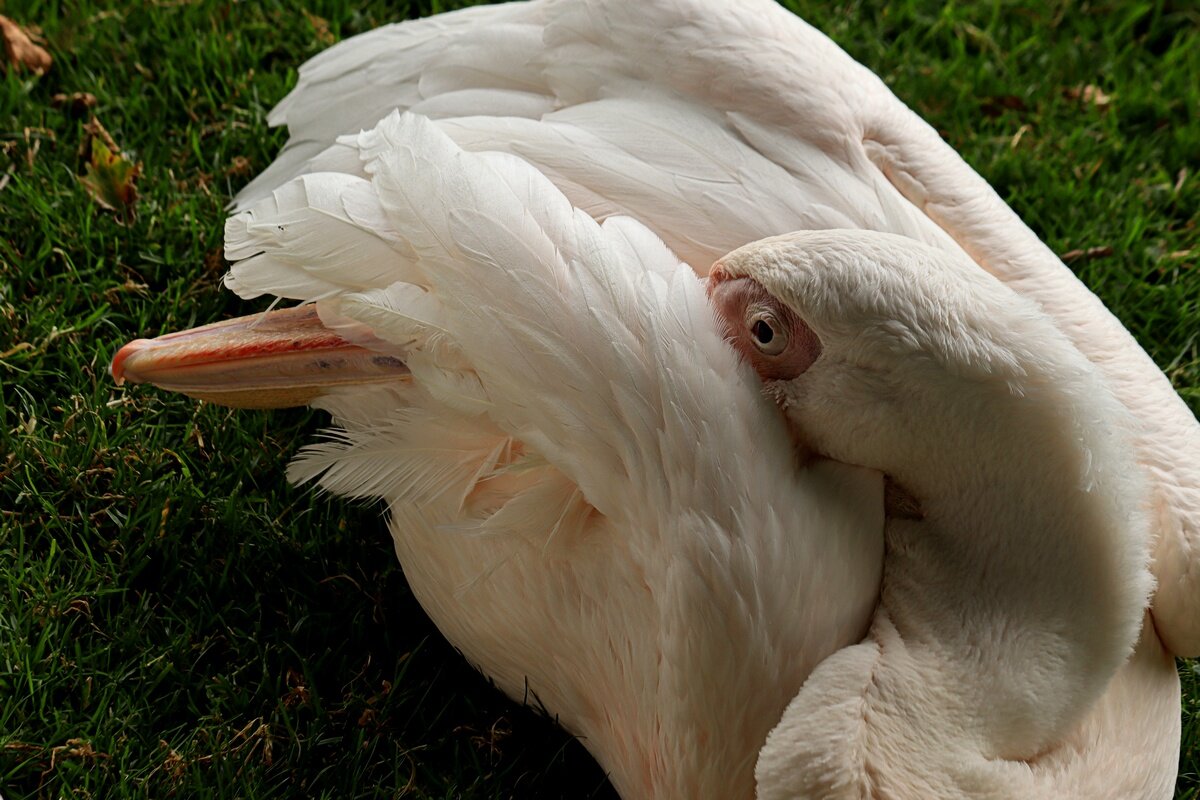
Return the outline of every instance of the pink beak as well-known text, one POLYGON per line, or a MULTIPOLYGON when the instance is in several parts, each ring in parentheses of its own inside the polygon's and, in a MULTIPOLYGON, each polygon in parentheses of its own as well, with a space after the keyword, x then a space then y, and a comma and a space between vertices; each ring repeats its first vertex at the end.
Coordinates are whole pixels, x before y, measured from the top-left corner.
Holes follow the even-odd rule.
POLYGON ((255 314, 149 339, 136 339, 117 351, 109 368, 116 383, 146 383, 225 406, 245 408, 275 408, 306 405, 335 386, 408 380, 409 371, 400 359, 347 341, 322 323, 313 304, 299 307, 255 314))

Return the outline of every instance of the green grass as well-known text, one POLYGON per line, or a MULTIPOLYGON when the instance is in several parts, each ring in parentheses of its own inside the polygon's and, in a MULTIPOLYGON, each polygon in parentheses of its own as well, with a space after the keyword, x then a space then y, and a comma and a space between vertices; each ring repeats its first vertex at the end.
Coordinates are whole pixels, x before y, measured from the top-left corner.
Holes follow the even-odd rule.
MULTIPOLYGON (((0 77, 0 683, 0 793, 9 800, 24 797, 612 797, 601 773, 580 747, 539 716, 502 698, 441 639, 414 601, 395 562, 379 512, 287 487, 283 464, 322 421, 304 412, 234 412, 145 389, 117 390, 106 375, 110 355, 125 340, 250 311, 220 287, 223 206, 234 191, 272 159, 284 136, 265 127, 265 114, 294 81, 296 66, 325 46, 319 22, 281 2, 0 2, 0 13, 43 27, 56 65, 44 78, 11 72, 0 77), (77 182, 84 120, 51 100, 57 92, 92 92, 96 114, 120 145, 144 165, 136 218, 127 224, 97 207, 77 182)), ((1093 2, 1085 13, 1066 3, 827 4, 797 1, 800 12, 877 72, 975 166, 1057 252, 1106 248, 1072 265, 1132 331, 1194 409, 1200 406, 1200 248, 1197 225, 1200 196, 1200 17, 1181 3, 1093 2), (1070 88, 1098 85, 1112 100, 1103 108, 1071 98, 1070 88)), ((404 16, 404 4, 315 0, 307 5, 337 39, 404 16)), ((1185 724, 1179 798, 1200 797, 1197 675, 1184 664, 1185 724)), ((452 5, 413 3, 410 17, 452 5)))

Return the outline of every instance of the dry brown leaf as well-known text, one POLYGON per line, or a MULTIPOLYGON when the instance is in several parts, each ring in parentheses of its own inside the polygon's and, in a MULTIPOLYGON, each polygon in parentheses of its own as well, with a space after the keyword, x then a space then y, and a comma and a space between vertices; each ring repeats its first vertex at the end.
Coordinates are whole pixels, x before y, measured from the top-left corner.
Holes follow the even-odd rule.
POLYGON ((30 32, 6 17, 0 15, 0 38, 3 42, 6 59, 6 63, 18 68, 22 67, 27 68, 40 75, 46 72, 52 64, 52 59, 48 52, 33 41, 30 32))
POLYGON ((92 761, 112 758, 109 754, 95 750, 91 743, 79 738, 72 738, 67 740, 65 744, 50 748, 51 757, 50 766, 51 771, 55 768, 55 764, 69 759, 77 759, 85 761, 92 761))
POLYGON ((1111 102, 1113 96, 1105 93, 1098 87, 1092 85, 1088 85, 1083 88, 1082 95, 1083 102, 1091 103, 1099 107, 1108 106, 1111 102))
POLYGON ((1104 109, 1111 104, 1115 96, 1106 93, 1095 85, 1088 84, 1084 86, 1070 87, 1064 91, 1065 96, 1073 100, 1078 100, 1084 104, 1092 105, 1100 109, 1104 109))
POLYGON ((93 94, 86 92, 74 92, 69 94, 65 93, 58 93, 52 96, 52 106, 56 108, 65 108, 69 115, 76 118, 82 118, 88 110, 97 104, 97 99, 93 94))

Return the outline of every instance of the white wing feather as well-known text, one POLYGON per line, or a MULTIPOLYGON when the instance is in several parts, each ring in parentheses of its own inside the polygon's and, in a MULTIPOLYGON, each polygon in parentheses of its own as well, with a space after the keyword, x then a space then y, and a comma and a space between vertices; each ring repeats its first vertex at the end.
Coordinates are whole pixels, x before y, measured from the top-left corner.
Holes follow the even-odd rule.
POLYGON ((405 264, 413 261, 417 254, 390 226, 368 181, 357 177, 334 173, 317 173, 301 177, 282 186, 244 212, 230 217, 225 226, 225 256, 235 262, 225 280, 226 286, 246 300, 268 293, 292 299, 310 300, 348 290, 382 288, 406 277, 405 264))
MULTIPOLYGON (((630 218, 613 217, 602 225, 571 205, 553 183, 526 162, 509 154, 465 152, 427 119, 395 113, 354 140, 387 229, 411 248, 411 258, 392 256, 384 288, 343 289, 317 303, 323 318, 342 332, 404 355, 414 385, 340 390, 320 400, 343 428, 302 451, 288 474, 349 496, 384 498, 391 505, 397 545, 415 591, 449 637, 513 694, 529 682, 572 730, 598 742, 631 735, 655 752, 699 752, 688 738, 730 723, 739 741, 760 741, 817 661, 859 635, 875 598, 881 544, 877 477, 831 466, 798 472, 782 421, 720 334, 699 279, 654 234, 630 218), (650 700, 663 692, 705 692, 721 699, 665 712, 650 700), (609 688, 610 707, 590 711, 596 675, 643 676, 609 688), (543 657, 548 634, 593 666, 543 657), (624 585, 599 617, 579 596, 598 596, 624 585), (465 615, 459 593, 474 593, 483 607, 465 615), (527 619, 539 609, 556 609, 553 620, 527 619), (499 602, 519 589, 527 603, 499 602), (503 648, 492 642, 498 630, 508 631, 503 648), (741 446, 750 438, 762 442, 751 454, 741 446), (731 637, 747 650, 730 654, 731 637), (797 625, 796 609, 811 613, 797 625)), ((656 769, 665 796, 694 796, 700 787, 752 782, 752 762, 715 759, 692 770, 656 769)), ((633 748, 613 776, 618 784, 642 780, 646 754, 633 748)), ((273 214, 257 211, 256 224, 270 226, 273 214)), ((345 220, 324 218, 317 226, 342 226, 345 220)), ((247 264, 247 273, 276 268, 247 264)))

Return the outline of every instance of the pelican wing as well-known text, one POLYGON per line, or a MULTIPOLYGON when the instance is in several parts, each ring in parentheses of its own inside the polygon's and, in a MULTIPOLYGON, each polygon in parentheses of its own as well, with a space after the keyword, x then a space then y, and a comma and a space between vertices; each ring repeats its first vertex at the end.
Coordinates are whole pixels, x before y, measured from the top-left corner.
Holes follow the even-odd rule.
POLYGON ((466 152, 427 118, 393 112, 372 129, 343 142, 360 161, 347 173, 311 173, 297 177, 231 219, 228 230, 244 260, 234 265, 228 284, 247 296, 273 284, 315 302, 323 322, 344 337, 406 362, 412 381, 331 391, 316 404, 330 410, 342 428, 303 450, 289 474, 342 494, 388 500, 396 544, 413 590, 447 637, 516 697, 530 686, 562 722, 605 755, 615 783, 632 797, 648 779, 662 797, 750 791, 754 761, 742 748, 705 745, 716 732, 734 742, 761 742, 817 662, 860 637, 875 602, 882 556, 880 477, 834 463, 800 469, 778 411, 723 340, 700 280, 653 232, 626 216, 594 221, 531 164, 508 153, 466 152), (303 237, 289 232, 295 218, 314 229, 303 237))

